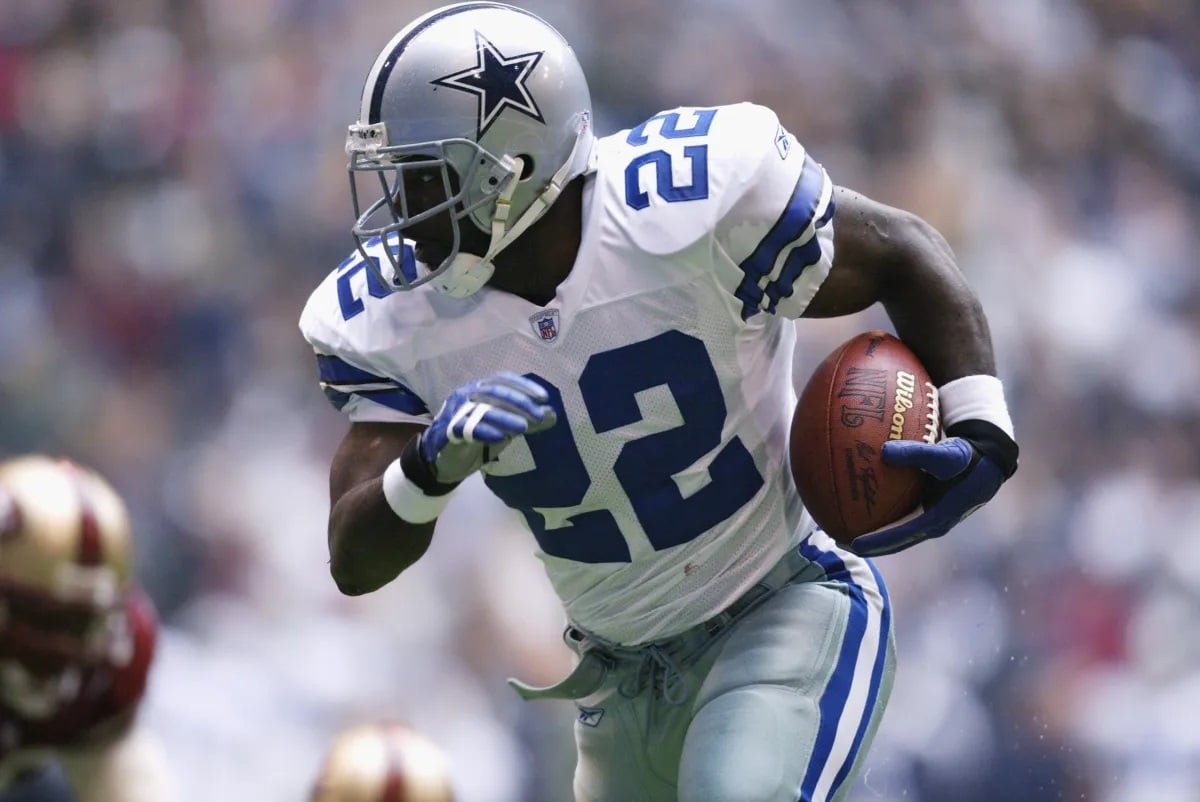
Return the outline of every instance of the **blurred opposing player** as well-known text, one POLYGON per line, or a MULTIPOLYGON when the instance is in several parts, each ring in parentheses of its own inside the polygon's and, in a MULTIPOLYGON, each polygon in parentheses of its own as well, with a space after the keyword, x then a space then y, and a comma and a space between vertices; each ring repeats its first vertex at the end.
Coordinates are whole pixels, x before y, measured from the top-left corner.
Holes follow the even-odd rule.
POLYGON ((545 689, 514 683, 523 696, 576 699, 577 801, 820 802, 845 796, 889 697, 892 674, 891 610, 882 580, 869 559, 942 535, 992 497, 1016 468, 1017 452, 984 314, 942 237, 922 220, 838 186, 768 108, 752 104, 668 109, 612 136, 594 137, 588 85, 573 50, 551 26, 529 12, 492 2, 469 2, 433 10, 394 35, 370 68, 347 140, 359 248, 311 295, 300 328, 315 350, 323 390, 353 422, 332 463, 329 539, 332 577, 346 594, 368 593, 388 583, 427 551, 438 515, 463 479, 480 470, 489 489, 524 516, 571 623, 565 636, 580 660, 566 680, 545 689), (928 472, 929 508, 841 549, 807 517, 788 471, 788 423, 794 410, 792 318, 849 315, 879 302, 940 387, 947 439, 939 443, 893 442, 884 447, 884 459, 928 472))
POLYGON ((454 802, 453 787, 449 763, 441 749, 421 734, 403 725, 388 723, 372 723, 354 726, 339 734, 332 745, 313 791, 311 802, 454 802))
POLYGON ((79 802, 170 802, 176 798, 158 745, 137 724, 136 713, 143 696, 155 646, 156 624, 152 605, 132 583, 130 525, 124 504, 108 483, 92 471, 68 461, 26 455, 0 463, 0 801, 21 793, 23 784, 35 782, 44 769, 57 761, 79 802))

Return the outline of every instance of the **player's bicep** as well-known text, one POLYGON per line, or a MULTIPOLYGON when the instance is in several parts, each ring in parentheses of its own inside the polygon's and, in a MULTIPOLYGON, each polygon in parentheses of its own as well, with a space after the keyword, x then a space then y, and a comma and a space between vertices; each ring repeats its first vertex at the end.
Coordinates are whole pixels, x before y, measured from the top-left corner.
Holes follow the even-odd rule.
POLYGON ((839 186, 834 188, 834 200, 837 207, 834 230, 834 256, 832 266, 827 276, 803 313, 804 317, 832 317, 855 313, 882 299, 886 282, 896 275, 895 267, 902 258, 920 221, 912 214, 878 202, 847 188, 839 186))
POLYGON ((419 435, 426 426, 416 423, 356 422, 351 425, 336 451, 331 463, 330 476, 330 499, 335 504, 345 493, 363 482, 379 477, 391 462, 398 458, 410 439, 419 435))

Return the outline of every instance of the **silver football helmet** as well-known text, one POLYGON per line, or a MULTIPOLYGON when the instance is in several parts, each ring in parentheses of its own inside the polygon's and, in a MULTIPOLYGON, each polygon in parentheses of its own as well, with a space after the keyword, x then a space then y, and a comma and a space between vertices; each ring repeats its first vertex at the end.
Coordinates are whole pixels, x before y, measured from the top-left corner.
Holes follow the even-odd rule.
POLYGON ((367 265, 378 272, 380 255, 391 264, 389 286, 407 290, 433 280, 435 288, 458 298, 475 293, 492 276, 491 260, 544 213, 568 182, 586 170, 594 141, 589 88, 573 49, 552 26, 526 10, 491 2, 465 2, 436 9, 405 26, 383 49, 366 78, 358 121, 350 126, 346 145, 356 222, 352 231, 367 265), (411 260, 406 266, 401 241, 407 228, 443 214, 452 222, 448 254, 419 273, 411 260), (438 202, 424 209, 405 192, 405 181, 419 174, 425 182, 439 181, 438 202), (483 256, 461 252, 463 221, 490 235, 490 245, 483 256), (373 201, 360 201, 356 174, 375 173, 382 193, 373 201))

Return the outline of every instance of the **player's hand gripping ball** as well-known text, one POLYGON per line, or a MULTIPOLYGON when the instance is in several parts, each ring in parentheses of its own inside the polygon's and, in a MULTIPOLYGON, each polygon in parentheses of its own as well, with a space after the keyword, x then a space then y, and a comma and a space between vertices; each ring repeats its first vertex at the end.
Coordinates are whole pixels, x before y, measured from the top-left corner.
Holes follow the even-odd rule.
POLYGON ((792 418, 790 436, 791 469, 797 490, 816 523, 842 545, 849 545, 853 539, 891 523, 918 508, 926 476, 919 468, 885 464, 881 453, 888 441, 909 440, 936 443, 941 433, 937 391, 919 358, 898 338, 878 330, 857 335, 836 349, 818 366, 804 388, 792 418))

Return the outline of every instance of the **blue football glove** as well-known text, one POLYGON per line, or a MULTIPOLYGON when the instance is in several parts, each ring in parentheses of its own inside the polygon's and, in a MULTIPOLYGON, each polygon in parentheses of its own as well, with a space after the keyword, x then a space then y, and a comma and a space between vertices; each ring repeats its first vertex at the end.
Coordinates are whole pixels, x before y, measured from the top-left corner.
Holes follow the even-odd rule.
MULTIPOLYGON (((460 386, 446 399, 430 426, 421 434, 417 443, 416 454, 432 480, 443 487, 456 485, 498 455, 516 437, 544 430, 555 424, 556 417, 545 388, 533 380, 511 372, 504 372, 460 386)), ((419 469, 410 472, 410 465, 405 463, 405 474, 423 473, 419 469)))
POLYGON ((882 450, 883 460, 890 465, 916 467, 929 474, 922 507, 896 524, 856 538, 850 547, 859 555, 872 557, 894 553, 931 538, 941 537, 994 496, 1001 486, 1017 469, 1018 445, 999 427, 981 420, 967 420, 947 427, 948 438, 932 445, 919 441, 903 440, 886 442, 882 450))

